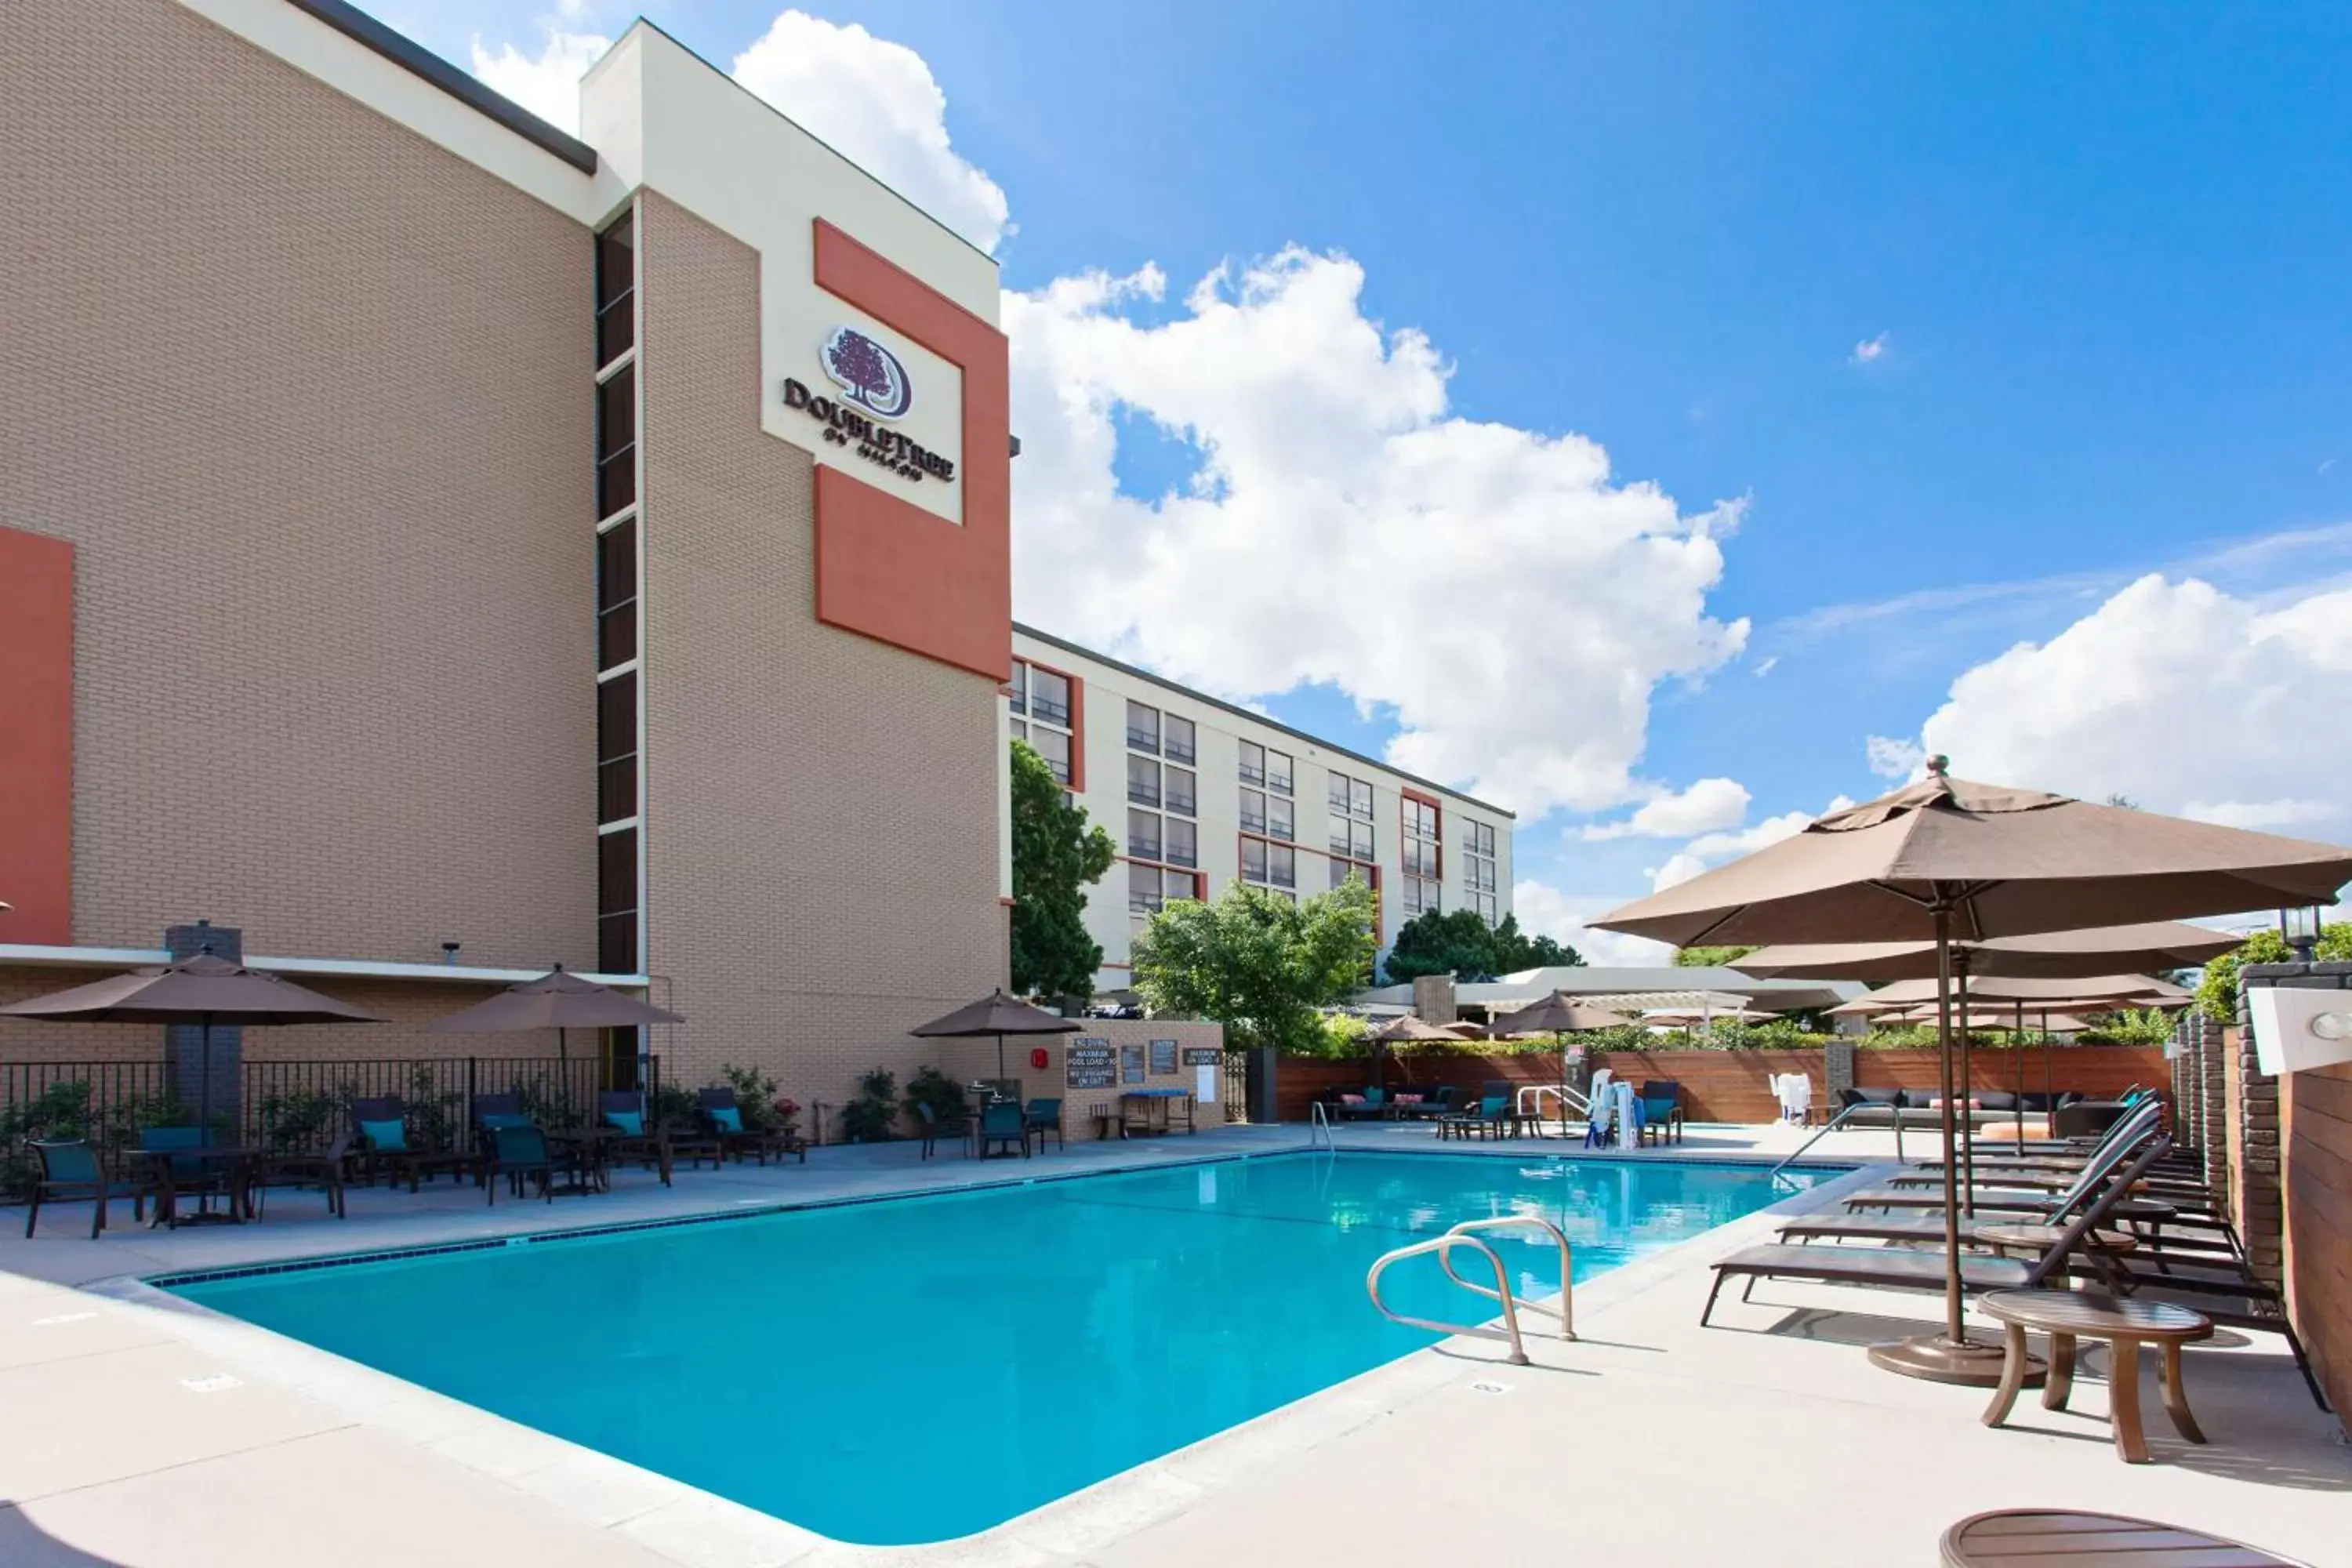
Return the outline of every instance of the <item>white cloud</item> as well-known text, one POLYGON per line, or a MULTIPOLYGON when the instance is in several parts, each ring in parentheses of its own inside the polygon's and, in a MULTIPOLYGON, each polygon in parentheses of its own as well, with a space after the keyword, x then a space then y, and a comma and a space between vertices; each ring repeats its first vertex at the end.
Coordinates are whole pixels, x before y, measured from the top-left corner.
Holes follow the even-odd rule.
POLYGON ((1769 817, 1738 831, 1716 831, 1694 837, 1662 866, 1649 869, 1654 891, 1659 891, 1692 879, 1719 862, 1753 852, 1797 835, 1816 818, 1853 805, 1852 799, 1842 795, 1832 799, 1819 814, 1797 810, 1769 817))
POLYGON ((992 251, 1011 227, 1006 195, 990 177, 954 151, 945 123, 946 98, 924 58, 908 47, 876 37, 859 24, 835 25, 793 9, 778 14, 766 33, 733 59, 735 79, 982 249, 992 251))
POLYGON ((2269 607, 2192 579, 2176 583, 2153 574, 2132 583, 2045 643, 2022 643, 1962 674, 1921 731, 1923 746, 1949 755, 1957 776, 2058 791, 2095 800, 2121 793, 2151 810, 2196 813, 2235 825, 2276 826, 2352 820, 2352 727, 2340 721, 2338 694, 2352 673, 2352 588, 2313 592, 2269 607))
POLYGON ((1628 818, 1613 823, 1587 826, 1580 832, 1585 841, 1601 841, 1631 837, 1683 837, 1736 826, 1743 819, 1750 798, 1748 789, 1729 778, 1714 777, 1698 780, 1681 793, 1664 793, 1642 805, 1628 818))
POLYGON ((611 45, 612 39, 597 35, 567 31, 551 25, 542 25, 542 47, 536 56, 524 55, 510 43, 501 43, 494 53, 486 48, 478 34, 471 41, 471 72, 491 89, 562 130, 576 134, 579 117, 579 82, 588 68, 611 45))
POLYGON ((1589 927, 1583 922, 1631 900, 1629 896, 1587 898, 1569 895, 1545 882, 1523 879, 1513 885, 1513 910, 1522 929, 1531 933, 1549 935, 1575 949, 1588 963, 1596 965, 1661 965, 1671 963, 1672 946, 1651 940, 1589 927))
POLYGON ((1653 891, 1662 891, 1698 876, 1707 868, 1707 862, 1699 856, 1685 851, 1671 856, 1663 866, 1647 868, 1645 873, 1651 879, 1653 891))
POLYGON ((1738 502, 1686 515, 1653 484, 1612 482, 1606 453, 1592 440, 1448 416, 1447 368, 1428 338, 1411 329, 1389 332, 1362 310, 1363 268, 1348 258, 1295 249, 1209 274, 1160 325, 1132 320, 1130 303, 1165 292, 1159 272, 1072 277, 1004 300, 1022 458, 1015 465, 1015 602, 1022 616, 1227 696, 1264 695, 1321 680, 1394 711, 1402 730, 1387 750, 1397 765, 1466 786, 1532 817, 1557 805, 1597 811, 1650 798, 1658 787, 1633 776, 1658 681, 1704 677, 1740 651, 1748 628, 1706 614, 1738 502), (1195 482, 1147 503, 1118 493, 1113 469, 1122 411, 1140 415, 1201 454, 1195 482), (1400 612, 1363 588, 1402 572, 1424 613, 1400 612))
POLYGON ((1890 332, 1883 331, 1873 337, 1857 342, 1852 351, 1851 359, 1853 363, 1867 365, 1882 360, 1890 351, 1890 332))
POLYGON ((1778 656, 1769 656, 1758 662, 1753 669, 1754 676, 1760 679, 1769 675, 1780 661, 1778 656))
POLYGON ((1868 767, 1874 775, 1895 780, 1908 780, 1923 769, 1926 758, 1925 750, 1916 742, 1872 734, 1866 738, 1865 746, 1868 767))

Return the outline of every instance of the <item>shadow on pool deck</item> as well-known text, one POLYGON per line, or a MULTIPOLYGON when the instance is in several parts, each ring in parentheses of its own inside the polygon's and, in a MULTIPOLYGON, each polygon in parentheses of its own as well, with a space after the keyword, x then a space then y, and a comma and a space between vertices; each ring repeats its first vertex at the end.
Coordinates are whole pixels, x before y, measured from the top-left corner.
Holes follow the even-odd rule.
POLYGON ((10 1568, 131 1568, 117 1560, 90 1554, 44 1531, 14 1502, 0 1499, 0 1563, 10 1568))

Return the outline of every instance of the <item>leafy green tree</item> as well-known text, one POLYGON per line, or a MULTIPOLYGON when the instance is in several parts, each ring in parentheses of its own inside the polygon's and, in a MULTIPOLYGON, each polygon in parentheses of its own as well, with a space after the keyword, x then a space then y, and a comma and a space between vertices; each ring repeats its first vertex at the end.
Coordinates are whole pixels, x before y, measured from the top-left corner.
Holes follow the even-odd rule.
POLYGON ((1676 949, 1672 962, 1677 967, 1713 967, 1728 965, 1738 959, 1758 950, 1754 945, 1724 945, 1720 946, 1698 946, 1676 949))
POLYGON ((1102 826, 1088 826, 1087 812, 1071 803, 1045 760, 1024 741, 1012 743, 1012 811, 1013 905, 1011 917, 1012 986, 1018 993, 1089 999, 1103 954, 1084 924, 1085 888, 1099 880, 1117 858, 1114 843, 1102 826))
POLYGON ((1382 968, 1391 983, 1404 983, 1423 974, 1446 973, 1461 980, 1482 979, 1538 967, 1582 965, 1580 953, 1549 936, 1526 934, 1518 926, 1515 914, 1507 914, 1499 925, 1490 925, 1475 910, 1430 910, 1404 923, 1382 968))
POLYGON ((1271 1046, 1311 1055, 1325 1038, 1319 1009, 1337 1004, 1369 979, 1377 947, 1371 891, 1359 879, 1350 879, 1340 887, 1298 902, 1237 882, 1214 902, 1171 901, 1136 936, 1130 949, 1134 983, 1155 1012, 1197 1016, 1223 1023, 1231 1047, 1271 1046))
MULTIPOLYGON (((2292 963, 2294 955, 2277 929, 2267 928, 2255 931, 2236 949, 2207 963, 2197 993, 2198 1006, 2210 1016, 2224 1023, 2236 1023, 2239 1002, 2239 968, 2247 963, 2292 963)), ((2352 962, 2352 922, 2334 922, 2322 925, 2314 953, 2318 961, 2352 962)))

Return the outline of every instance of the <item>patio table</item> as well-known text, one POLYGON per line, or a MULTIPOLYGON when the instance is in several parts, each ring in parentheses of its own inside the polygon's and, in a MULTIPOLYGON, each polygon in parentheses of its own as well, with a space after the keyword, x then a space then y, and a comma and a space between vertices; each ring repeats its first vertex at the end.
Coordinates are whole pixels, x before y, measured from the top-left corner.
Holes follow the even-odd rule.
POLYGON ((149 1228, 161 1225, 170 1229, 194 1224, 241 1223, 252 1215, 247 1172, 262 1151, 247 1146, 210 1144, 170 1149, 129 1148, 121 1152, 128 1163, 142 1167, 155 1195, 155 1211, 149 1228), (198 1213, 184 1217, 178 1213, 177 1188, 171 1164, 179 1160, 195 1160, 210 1165, 226 1165, 227 1209, 220 1214, 210 1210, 208 1192, 200 1192, 198 1213))
POLYGON ((2187 1342, 2211 1337, 2214 1324, 2202 1314, 2169 1303, 2121 1299, 2095 1292, 2055 1289, 2021 1289, 1990 1291, 1979 1302, 1980 1310, 2007 1327, 2003 1378, 1982 1418, 1988 1426, 2003 1423, 2024 1381, 2028 1361, 2027 1330, 2039 1330, 2050 1335, 2051 1352, 2042 1403, 2046 1409, 2064 1409, 2071 1387, 2079 1336, 2107 1340, 2111 1352, 2108 1376, 2113 1435, 2119 1455, 2128 1463, 2146 1463, 2149 1458, 2140 1422, 2138 1383, 2140 1344, 2147 1341, 2159 1346, 2161 1384, 2167 1411, 2179 1436, 2195 1445, 2207 1441, 2189 1409, 2182 1380, 2181 1348, 2187 1342))
POLYGON ((1122 1123, 1127 1131, 1139 1131, 1145 1134, 1173 1132, 1173 1112, 1180 1102, 1183 1110, 1186 1133, 1197 1133, 1192 1091, 1178 1087, 1128 1089, 1121 1093, 1122 1123), (1134 1110, 1129 1110, 1129 1102, 1141 1102, 1134 1110))
POLYGON ((2072 1510, 2013 1510, 1974 1515, 1952 1526, 1942 1537, 1939 1554, 1947 1568, 2000 1568, 2011 1563, 2078 1564, 2080 1568, 2161 1568, 2165 1564, 2195 1564, 2199 1568, 2305 1568, 2293 1561, 2224 1538, 2138 1518, 2072 1510))

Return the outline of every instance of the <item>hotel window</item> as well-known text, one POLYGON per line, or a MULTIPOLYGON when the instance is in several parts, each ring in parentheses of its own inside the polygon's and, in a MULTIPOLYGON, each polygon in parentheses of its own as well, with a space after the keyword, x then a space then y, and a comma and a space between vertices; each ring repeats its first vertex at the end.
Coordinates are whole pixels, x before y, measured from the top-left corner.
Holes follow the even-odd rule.
POLYGON ((1157 861, 1162 859, 1162 818, 1156 813, 1130 809, 1128 813, 1128 854, 1138 858, 1157 861))
POLYGON ((1245 881, 1263 884, 1266 881, 1267 851, 1270 847, 1263 840, 1244 837, 1240 843, 1241 877, 1245 881))
POLYGON ((598 517, 612 516, 633 503, 637 498, 636 471, 635 366, 633 363, 602 380, 596 391, 598 517))
POLYGON ((1148 914, 1159 910, 1162 906, 1164 895, 1161 868, 1157 866, 1131 864, 1129 868, 1129 912, 1148 914))
POLYGON ((1129 700, 1127 705, 1127 736, 1129 748, 1156 755, 1160 752, 1160 710, 1129 700))
POLYGON ((1164 859, 1172 865, 1187 868, 1197 866, 1197 848, 1196 827, 1193 822, 1178 817, 1165 819, 1164 833, 1164 859))
POLYGON ((1239 791, 1240 809, 1240 826, 1244 832, 1265 833, 1267 824, 1267 797, 1262 791, 1244 787, 1239 791))
POLYGON ((637 678, 633 669, 604 679, 598 687, 598 822, 602 824, 625 820, 637 816, 637 678))
POLYGON ((1007 689, 1010 710, 1015 714, 1025 714, 1029 667, 1022 661, 1014 660, 1012 665, 1012 675, 1007 689))
POLYGON ((1071 687, 1067 677, 1015 659, 1007 696, 1010 711, 1016 716, 1010 724, 1011 738, 1027 742, 1046 762, 1056 777, 1066 785, 1073 782, 1074 739, 1071 725, 1071 687))
POLYGON ((634 519, 624 521, 605 530, 597 539, 598 615, 597 626, 597 667, 600 670, 624 664, 637 656, 636 620, 637 600, 636 531, 634 519))
POLYGON ((633 827, 623 827, 603 834, 599 840, 599 969, 607 973, 635 973, 638 970, 637 831, 633 827))
POLYGON ((1065 731, 1036 725, 1031 726, 1025 739, 1039 752, 1057 779, 1067 785, 1071 777, 1070 763, 1071 750, 1070 735, 1065 731))
POLYGON ((1293 778, 1292 759, 1288 754, 1267 748, 1264 752, 1266 787, 1271 791, 1286 795, 1293 793, 1293 778))
POLYGON ((1328 859, 1328 887, 1336 889, 1351 879, 1364 880, 1370 886, 1373 880, 1373 868, 1360 863, 1340 858, 1334 858, 1328 859))
POLYGON ((1295 838, 1294 808, 1292 800, 1278 796, 1268 796, 1265 826, 1265 830, 1270 837, 1285 840, 1295 838))
POLYGON ((1164 791, 1164 804, 1170 811, 1196 816, 1196 775, 1189 770, 1173 766, 1167 766, 1161 769, 1164 791))
POLYGON ((596 364, 602 368, 634 346, 635 289, 634 217, 625 216, 597 237, 595 257, 596 284, 596 364))
POLYGON ((1034 720, 1067 728, 1071 721, 1071 689, 1068 679, 1054 671, 1032 666, 1028 672, 1028 711, 1034 720))
POLYGON ((1409 795, 1402 796, 1402 868, 1404 879, 1402 892, 1402 910, 1408 918, 1441 907, 1442 815, 1439 806, 1409 795))
POLYGON ((1464 887, 1471 906, 1491 923, 1498 919, 1499 903, 1496 831, 1492 824, 1469 822, 1465 835, 1464 887))
POLYGON ((1196 762, 1195 739, 1195 726, 1192 721, 1170 714, 1164 716, 1162 726, 1162 753, 1169 761, 1185 763, 1196 762))
POLYGON ((1282 890, 1296 889, 1296 849, 1288 846, 1268 844, 1262 840, 1246 838, 1241 843, 1242 874, 1244 881, 1282 890))
POLYGON ((1160 764, 1148 758, 1130 755, 1127 760, 1128 786, 1127 796, 1131 803, 1153 806, 1160 805, 1160 764))
POLYGON ((1244 741, 1239 745, 1239 776, 1243 783, 1263 786, 1266 781, 1266 752, 1265 748, 1255 743, 1244 741))

